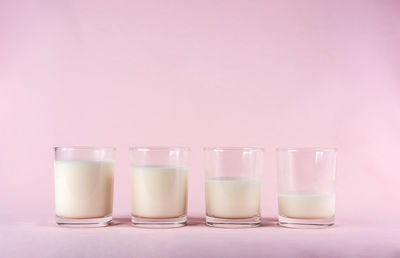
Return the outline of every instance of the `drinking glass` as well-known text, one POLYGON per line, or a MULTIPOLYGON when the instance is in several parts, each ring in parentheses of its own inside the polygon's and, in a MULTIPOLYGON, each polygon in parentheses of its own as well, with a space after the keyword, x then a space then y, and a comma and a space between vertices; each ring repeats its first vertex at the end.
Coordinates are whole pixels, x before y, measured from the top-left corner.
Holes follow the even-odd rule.
POLYGON ((263 149, 259 148, 246 148, 242 147, 234 148, 226 148, 214 147, 204 149, 205 178, 206 216, 206 224, 210 226, 225 227, 239 227, 258 226, 260 223, 260 204, 263 149))
POLYGON ((278 194, 279 214, 279 224, 283 226, 292 227, 301 227, 305 228, 312 227, 322 227, 334 225, 335 215, 335 190, 336 162, 337 150, 333 148, 279 148, 277 151, 278 194))
POLYGON ((55 154, 54 170, 55 180, 55 197, 56 219, 57 224, 64 226, 105 226, 110 224, 112 219, 113 201, 114 163, 115 157, 115 148, 107 147, 55 147, 55 154))
POLYGON ((132 224, 137 226, 152 227, 173 227, 185 225, 187 220, 187 194, 188 164, 189 148, 183 147, 130 147, 131 167, 131 199, 132 203, 131 210, 131 215, 132 224))

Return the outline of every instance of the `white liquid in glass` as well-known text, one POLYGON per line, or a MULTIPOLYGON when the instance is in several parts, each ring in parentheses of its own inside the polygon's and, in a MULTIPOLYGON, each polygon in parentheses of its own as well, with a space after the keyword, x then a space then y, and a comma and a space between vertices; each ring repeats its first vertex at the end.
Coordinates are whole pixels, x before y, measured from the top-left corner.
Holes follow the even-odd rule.
POLYGON ((131 169, 131 187, 132 215, 138 217, 155 219, 168 218, 176 218, 186 215, 187 197, 187 185, 188 169, 186 168, 162 166, 146 167, 137 167, 133 166, 131 169))
POLYGON ((279 208, 279 215, 285 217, 291 218, 306 219, 317 219, 328 218, 334 216, 335 212, 335 194, 331 193, 309 193, 296 192, 292 193, 283 193, 279 194, 278 198, 279 208))
POLYGON ((106 217, 112 215, 113 201, 113 188, 114 166, 114 162, 94 161, 58 161, 54 162, 55 174, 55 198, 56 214, 58 217, 75 219, 94 218, 106 217))
POLYGON ((260 205, 261 183, 259 179, 247 179, 226 177, 224 178, 211 178, 206 180, 206 210, 207 216, 219 218, 234 219, 238 219, 251 218, 259 215, 260 211, 260 205))

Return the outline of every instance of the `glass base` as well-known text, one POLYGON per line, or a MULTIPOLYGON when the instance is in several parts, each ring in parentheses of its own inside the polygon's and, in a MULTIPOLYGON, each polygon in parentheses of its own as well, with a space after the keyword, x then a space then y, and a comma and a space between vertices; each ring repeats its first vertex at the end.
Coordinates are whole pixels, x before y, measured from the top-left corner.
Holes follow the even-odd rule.
POLYGON ((79 219, 65 218, 64 218, 56 216, 56 222, 59 226, 68 227, 101 227, 110 225, 112 221, 112 216, 103 217, 99 218, 79 219))
POLYGON ((150 218, 146 218, 134 216, 132 215, 131 219, 132 223, 132 225, 139 227, 152 228, 172 228, 185 226, 187 222, 187 216, 185 215, 180 217, 174 218, 156 219, 150 218))
POLYGON ((261 217, 257 216, 250 218, 240 219, 222 218, 218 218, 214 217, 206 216, 206 224, 209 226, 227 228, 241 228, 252 227, 256 227, 260 225, 260 218, 261 217))
POLYGON ((305 219, 291 218, 280 216, 279 217, 279 225, 286 227, 297 228, 323 228, 328 227, 334 225, 334 223, 335 217, 333 216, 328 218, 318 219, 305 219))

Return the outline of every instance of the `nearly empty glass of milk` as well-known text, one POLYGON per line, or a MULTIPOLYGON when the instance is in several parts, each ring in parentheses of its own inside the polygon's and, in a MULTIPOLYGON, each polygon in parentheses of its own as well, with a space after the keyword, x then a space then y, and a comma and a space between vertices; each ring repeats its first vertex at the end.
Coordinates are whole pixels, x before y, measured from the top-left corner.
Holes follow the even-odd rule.
POLYGON ((278 169, 278 194, 279 224, 283 226, 294 227, 322 227, 334 225, 336 199, 335 192, 336 160, 337 150, 326 148, 283 148, 277 149, 278 169))
POLYGON ((187 191, 188 169, 188 160, 189 148, 181 147, 130 147, 131 165, 131 219, 133 225, 155 227, 172 227, 185 225, 187 220, 187 191))
POLYGON ((105 226, 110 224, 112 219, 113 201, 113 190, 115 149, 107 147, 55 147, 55 154, 54 170, 55 180, 55 197, 56 219, 57 224, 65 226, 105 226))
POLYGON ((237 148, 204 148, 204 162, 206 178, 205 182, 206 212, 206 225, 222 227, 235 227, 258 226, 260 223, 260 213, 261 181, 263 150, 259 148, 237 148))

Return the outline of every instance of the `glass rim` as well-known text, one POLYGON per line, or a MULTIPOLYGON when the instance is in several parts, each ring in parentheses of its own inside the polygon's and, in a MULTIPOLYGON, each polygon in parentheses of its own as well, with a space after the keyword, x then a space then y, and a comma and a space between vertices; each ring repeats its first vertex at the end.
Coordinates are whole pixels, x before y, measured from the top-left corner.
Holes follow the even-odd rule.
POLYGON ((327 147, 329 148, 323 147, 300 147, 298 148, 276 148, 276 151, 279 152, 338 152, 338 150, 337 148, 333 148, 327 147))
POLYGON ((57 146, 53 148, 55 149, 53 150, 57 151, 72 150, 111 150, 115 151, 116 149, 115 147, 105 146, 57 146))
POLYGON ((190 151, 190 147, 176 146, 133 146, 128 148, 131 151, 158 151, 177 150, 190 151))
POLYGON ((264 152, 264 148, 260 147, 205 147, 204 146, 203 151, 260 151, 264 152))

